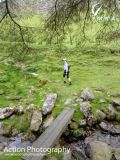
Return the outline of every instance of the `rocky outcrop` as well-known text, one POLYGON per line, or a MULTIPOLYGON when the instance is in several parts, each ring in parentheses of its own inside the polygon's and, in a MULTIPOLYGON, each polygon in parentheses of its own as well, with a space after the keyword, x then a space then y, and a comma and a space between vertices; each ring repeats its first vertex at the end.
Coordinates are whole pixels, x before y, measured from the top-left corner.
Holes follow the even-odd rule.
POLYGON ((91 160, 111 160, 112 156, 112 151, 111 147, 107 144, 103 142, 99 141, 95 141, 91 142, 87 145, 89 145, 88 149, 89 147, 89 151, 87 152, 89 152, 89 156, 91 160))
POLYGON ((116 111, 114 107, 110 104, 108 107, 107 112, 108 110, 107 115, 107 119, 110 120, 115 120, 116 118, 117 111, 116 111))
POLYGON ((106 122, 102 122, 98 125, 100 126, 102 130, 106 131, 112 134, 120 134, 120 124, 114 124, 106 122))
POLYGON ((55 93, 51 94, 49 94, 46 99, 41 110, 42 114, 45 115, 46 115, 52 112, 53 108, 54 108, 57 97, 57 94, 55 93))
POLYGON ((42 123, 42 116, 41 112, 35 111, 34 110, 32 117, 30 126, 30 130, 35 132, 38 131, 42 123))
POLYGON ((86 101, 90 101, 94 99, 95 98, 92 92, 87 88, 85 89, 81 92, 80 97, 81 98, 86 101))

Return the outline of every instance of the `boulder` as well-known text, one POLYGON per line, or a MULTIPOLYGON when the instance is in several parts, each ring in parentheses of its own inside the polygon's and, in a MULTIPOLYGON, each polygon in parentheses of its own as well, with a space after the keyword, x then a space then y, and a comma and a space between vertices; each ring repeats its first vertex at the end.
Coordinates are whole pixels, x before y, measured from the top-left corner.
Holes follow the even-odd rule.
POLYGON ((112 156, 112 151, 111 147, 107 144, 103 142, 99 141, 95 141, 91 142, 88 144, 89 156, 91 160, 111 160, 112 156))
POLYGON ((43 124, 43 127, 45 130, 48 126, 52 125, 51 124, 54 120, 54 118, 52 116, 46 120, 43 124))
POLYGON ((106 122, 102 122, 98 125, 100 125, 101 129, 108 132, 112 134, 120 134, 120 124, 114 124, 106 122))
POLYGON ((87 88, 85 89, 81 92, 80 97, 81 98, 86 101, 90 101, 94 99, 95 98, 92 92, 87 88))
POLYGON ((80 111, 84 114, 85 118, 89 117, 91 115, 92 111, 92 107, 90 103, 91 102, 82 102, 80 105, 80 111))
POLYGON ((98 117, 100 121, 104 120, 106 118, 106 114, 100 110, 97 110, 96 112, 98 117))
POLYGON ((5 108, 0 108, 0 120, 2 120, 11 116, 15 111, 15 107, 7 107, 5 108))
POLYGON ((34 132, 38 131, 42 123, 42 116, 41 112, 35 111, 34 111, 32 116, 30 128, 31 131, 36 131, 34 132))
POLYGON ((64 104, 64 105, 68 105, 72 104, 73 101, 70 97, 69 99, 67 99, 65 103, 64 104))
POLYGON ((46 115, 52 112, 53 109, 57 98, 57 94, 55 93, 53 94, 49 94, 46 99, 41 110, 43 115, 46 115))

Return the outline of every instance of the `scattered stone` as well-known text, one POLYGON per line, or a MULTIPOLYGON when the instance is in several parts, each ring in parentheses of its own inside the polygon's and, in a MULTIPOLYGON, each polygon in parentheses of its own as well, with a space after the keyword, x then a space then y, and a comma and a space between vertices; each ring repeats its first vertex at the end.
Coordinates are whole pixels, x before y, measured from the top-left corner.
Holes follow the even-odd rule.
POLYGON ((77 129, 78 128, 78 124, 74 122, 71 122, 70 124, 70 128, 73 129, 77 129))
POLYGON ((34 111, 32 116, 31 123, 30 127, 31 131, 38 131, 42 123, 42 116, 41 112, 35 111, 34 111))
POLYGON ((85 118, 89 117, 90 116, 92 111, 92 107, 90 103, 91 102, 82 102, 80 105, 80 111, 84 114, 85 118))
POLYGON ((109 120, 115 120, 116 119, 116 115, 117 113, 114 107, 110 104, 109 104, 107 118, 109 120))
POLYGON ((54 120, 54 118, 52 116, 46 120, 43 125, 44 130, 45 129, 49 126, 51 125, 51 124, 54 120))
POLYGON ((52 112, 53 109, 57 98, 57 94, 55 93, 53 94, 49 94, 46 99, 41 110, 43 115, 46 115, 52 112))
POLYGON ((24 108, 21 106, 19 106, 15 108, 15 113, 19 115, 24 114, 24 108))
POLYGON ((98 125, 100 125, 101 129, 108 132, 112 134, 120 134, 120 124, 113 124, 106 122, 102 122, 98 125))
POLYGON ((95 98, 92 92, 87 88, 85 89, 81 92, 80 97, 81 98, 86 101, 93 100, 95 98))
POLYGON ((64 152, 63 156, 63 160, 72 160, 72 154, 70 150, 68 153, 64 152))
POLYGON ((0 120, 2 120, 11 116, 15 111, 15 107, 7 107, 5 108, 0 108, 0 120))
POLYGON ((96 112, 100 121, 104 120, 106 118, 106 114, 100 110, 97 110, 96 112))
POLYGON ((64 105, 68 105, 72 104, 73 101, 70 97, 69 99, 67 99, 65 103, 64 104, 64 105))
POLYGON ((89 150, 89 153, 90 159, 95 160, 111 160, 112 156, 112 151, 111 147, 107 144, 103 142, 97 141, 95 141, 88 144, 89 148, 88 146, 89 150))
POLYGON ((120 100, 113 100, 112 103, 114 107, 119 106, 120 106, 120 100))
POLYGON ((90 115, 87 119, 87 124, 91 127, 96 124, 96 120, 97 121, 95 117, 92 115, 90 115))
POLYGON ((80 123, 80 127, 86 127, 87 123, 86 120, 81 120, 80 123))
POLYGON ((71 149, 72 155, 76 158, 74 159, 81 160, 89 160, 86 155, 85 151, 83 149, 83 145, 82 147, 73 145, 72 147, 71 145, 71 149))
POLYGON ((35 108, 34 104, 31 104, 27 106, 26 110, 29 111, 36 109, 35 108))

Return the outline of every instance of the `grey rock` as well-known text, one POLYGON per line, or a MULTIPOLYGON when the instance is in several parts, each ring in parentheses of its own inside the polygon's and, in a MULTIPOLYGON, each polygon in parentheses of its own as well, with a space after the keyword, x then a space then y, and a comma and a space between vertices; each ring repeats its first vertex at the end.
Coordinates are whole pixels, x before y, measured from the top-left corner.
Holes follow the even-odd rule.
POLYGON ((64 152, 63 156, 63 160, 72 160, 72 154, 70 150, 68 153, 64 152))
POLYGON ((98 117, 100 121, 104 120, 106 118, 106 114, 100 110, 97 110, 96 112, 98 117))
POLYGON ((21 137, 21 141, 23 142, 28 141, 32 142, 36 140, 36 136, 31 132, 30 131, 26 133, 21 137))
POLYGON ((112 151, 111 147, 107 144, 103 142, 98 141, 94 141, 88 144, 89 148, 90 159, 95 160, 111 160, 112 156, 112 151))
POLYGON ((106 122, 102 122, 98 125, 100 125, 101 129, 108 132, 112 134, 120 134, 120 124, 114 124, 106 122))
POLYGON ((0 151, 3 151, 4 149, 7 145, 7 143, 5 142, 1 143, 0 144, 0 151))
POLYGON ((116 118, 117 111, 115 109, 111 104, 109 104, 108 109, 107 119, 110 120, 115 120, 116 118))
POLYGON ((54 118, 52 116, 46 120, 43 124, 43 127, 45 130, 48 126, 52 125, 51 124, 54 120, 54 118))
POLYGON ((80 97, 81 98, 86 101, 93 100, 95 98, 92 92, 87 88, 85 89, 81 92, 80 97))
POLYGON ((116 106, 114 107, 119 106, 120 106, 120 100, 113 100, 112 102, 113 106, 116 106))
POLYGON ((85 118, 89 117, 91 115, 92 111, 92 107, 90 103, 91 102, 82 102, 80 105, 80 111, 84 114, 85 118))
POLYGON ((15 108, 15 113, 19 115, 24 114, 24 108, 21 106, 19 106, 15 108))
POLYGON ((57 94, 55 93, 51 94, 49 94, 46 99, 41 110, 43 115, 46 115, 52 112, 53 109, 57 98, 57 94))
POLYGON ((30 128, 31 131, 38 131, 42 123, 42 116, 41 112, 35 111, 34 111, 32 116, 30 128))
POLYGON ((87 119, 87 124, 91 127, 96 124, 96 120, 97 121, 95 117, 92 115, 90 115, 87 119))
POLYGON ((7 107, 5 108, 0 108, 0 120, 2 120, 11 116, 15 111, 15 107, 7 107))
POLYGON ((73 104, 72 103, 73 101, 70 97, 69 100, 68 98, 64 104, 65 105, 73 104))

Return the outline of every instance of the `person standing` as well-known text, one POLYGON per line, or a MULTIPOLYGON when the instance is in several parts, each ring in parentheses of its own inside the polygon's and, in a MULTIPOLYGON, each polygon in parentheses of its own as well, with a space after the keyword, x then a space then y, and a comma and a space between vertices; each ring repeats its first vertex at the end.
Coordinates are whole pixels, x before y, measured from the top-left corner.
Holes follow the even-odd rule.
POLYGON ((71 85, 70 72, 70 66, 66 59, 63 59, 64 63, 64 74, 63 72, 64 83, 68 82, 67 81, 68 79, 69 85, 71 85))

